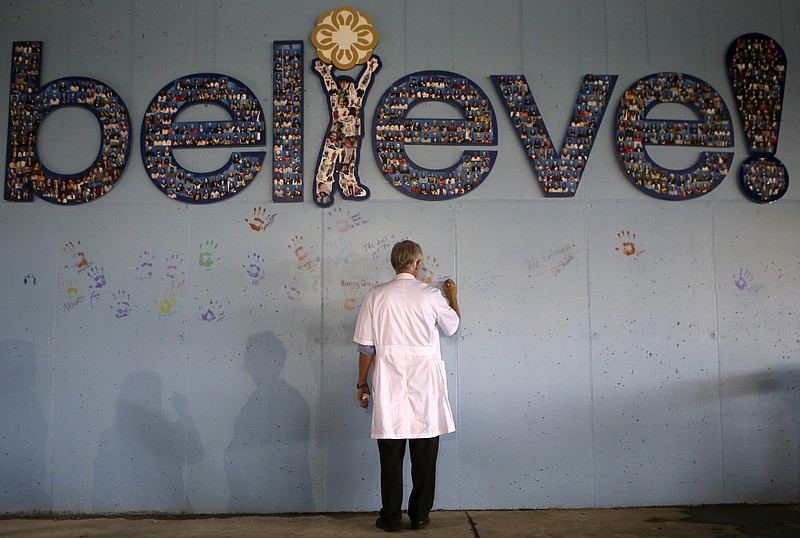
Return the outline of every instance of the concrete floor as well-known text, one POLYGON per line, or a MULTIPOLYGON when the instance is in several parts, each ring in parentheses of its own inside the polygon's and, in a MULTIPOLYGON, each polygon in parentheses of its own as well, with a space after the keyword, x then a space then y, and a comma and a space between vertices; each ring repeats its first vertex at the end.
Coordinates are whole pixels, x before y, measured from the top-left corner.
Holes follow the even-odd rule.
MULTIPOLYGON (((423 537, 455 537, 478 538, 515 537, 649 537, 713 537, 722 538, 748 536, 783 538, 800 538, 800 505, 722 505, 713 506, 598 509, 494 511, 439 511, 432 513, 430 526, 421 530, 412 530, 406 518, 402 534, 423 537)), ((0 516, 0 537, 68 538, 73 537, 108 537, 233 538, 274 536, 279 537, 380 537, 386 534, 374 526, 377 513, 343 513, 255 516, 162 517, 136 516, 99 518, 89 517, 44 518, 0 516)))

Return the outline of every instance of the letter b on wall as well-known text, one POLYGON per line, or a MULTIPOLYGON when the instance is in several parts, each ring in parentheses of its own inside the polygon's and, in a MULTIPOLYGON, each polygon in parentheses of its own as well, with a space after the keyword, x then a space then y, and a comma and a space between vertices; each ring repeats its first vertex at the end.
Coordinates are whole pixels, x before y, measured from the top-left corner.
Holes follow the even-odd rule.
POLYGON ((13 47, 9 110, 7 153, 5 173, 4 199, 8 201, 32 201, 34 194, 51 203, 72 204, 92 201, 109 191, 121 177, 130 156, 130 118, 127 108, 119 95, 109 86, 95 79, 76 77, 58 79, 39 87, 43 48, 41 42, 14 42, 13 47), (88 168, 75 174, 59 174, 46 168, 37 154, 37 137, 39 129, 49 113, 63 107, 78 107, 87 109, 95 116, 100 127, 100 145, 97 156, 88 168))

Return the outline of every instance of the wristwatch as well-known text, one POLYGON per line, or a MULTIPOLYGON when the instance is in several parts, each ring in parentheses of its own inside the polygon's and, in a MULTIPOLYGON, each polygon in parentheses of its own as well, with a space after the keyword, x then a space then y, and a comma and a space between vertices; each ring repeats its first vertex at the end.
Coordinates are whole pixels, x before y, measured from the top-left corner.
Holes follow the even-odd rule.
POLYGON ((360 384, 357 383, 357 389, 367 388, 368 387, 368 383, 360 384))

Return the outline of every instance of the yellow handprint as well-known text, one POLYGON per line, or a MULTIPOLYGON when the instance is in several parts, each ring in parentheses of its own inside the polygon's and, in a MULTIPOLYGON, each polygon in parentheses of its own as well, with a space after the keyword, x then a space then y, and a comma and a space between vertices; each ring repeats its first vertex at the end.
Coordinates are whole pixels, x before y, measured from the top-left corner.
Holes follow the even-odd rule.
POLYGON ((175 298, 175 294, 165 290, 164 297, 160 303, 158 300, 154 300, 154 303, 158 306, 159 310, 162 314, 169 314, 172 310, 174 306, 175 298))
POLYGON ((63 283, 66 288, 67 299, 73 299, 77 296, 78 292, 78 285, 76 279, 66 279, 63 283))

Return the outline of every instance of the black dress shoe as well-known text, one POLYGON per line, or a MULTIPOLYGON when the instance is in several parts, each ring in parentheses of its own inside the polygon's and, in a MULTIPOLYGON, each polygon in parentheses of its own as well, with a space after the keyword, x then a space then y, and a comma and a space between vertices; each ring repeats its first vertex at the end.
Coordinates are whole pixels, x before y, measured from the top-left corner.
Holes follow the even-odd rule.
POLYGON ((387 532, 392 532, 401 531, 401 526, 399 522, 395 525, 390 525, 384 521, 382 517, 379 516, 376 520, 375 524, 377 528, 381 529, 387 532))
POLYGON ((426 527, 430 524, 430 519, 431 518, 427 517, 423 520, 417 521, 412 521, 411 526, 411 528, 415 530, 422 529, 426 527))

